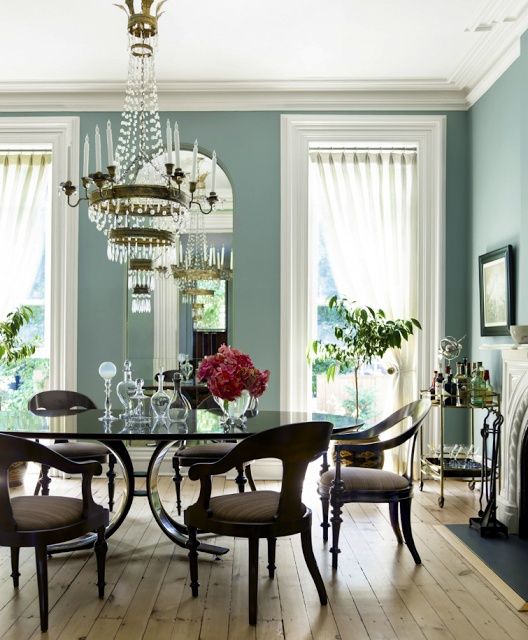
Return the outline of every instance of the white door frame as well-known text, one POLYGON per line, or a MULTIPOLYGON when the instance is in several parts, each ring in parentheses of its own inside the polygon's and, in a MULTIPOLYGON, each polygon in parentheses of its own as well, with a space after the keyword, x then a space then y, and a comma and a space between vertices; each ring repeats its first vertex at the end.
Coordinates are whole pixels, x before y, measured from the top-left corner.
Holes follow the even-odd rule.
POLYGON ((306 358, 307 346, 313 338, 313 270, 311 257, 315 239, 313 232, 315 226, 309 209, 309 147, 327 144, 333 146, 360 143, 377 145, 387 143, 416 145, 418 161, 419 250, 418 297, 418 316, 424 329, 416 335, 419 354, 417 377, 420 384, 428 384, 431 373, 436 367, 436 349, 445 326, 445 186, 446 116, 428 115, 302 115, 281 115, 281 318, 280 405, 283 410, 308 410, 310 401, 309 382, 310 371, 306 358))
POLYGON ((12 145, 23 144, 50 145, 52 152, 52 190, 51 238, 50 303, 50 388, 76 390, 77 386, 77 320, 78 280, 78 209, 69 208, 65 199, 58 191, 59 183, 69 178, 78 183, 79 169, 79 116, 63 116, 53 117, 0 117, 0 144, 12 145), (68 148, 70 148, 71 165, 69 168, 71 176, 67 176, 68 148))

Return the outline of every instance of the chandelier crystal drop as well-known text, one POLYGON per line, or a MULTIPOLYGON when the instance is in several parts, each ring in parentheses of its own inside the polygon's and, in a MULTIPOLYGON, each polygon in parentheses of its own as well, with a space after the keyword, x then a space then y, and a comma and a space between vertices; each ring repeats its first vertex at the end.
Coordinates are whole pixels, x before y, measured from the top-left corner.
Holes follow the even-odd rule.
POLYGON ((129 263, 128 276, 128 286, 129 290, 133 290, 136 286, 147 287, 152 291, 155 287, 154 271, 152 259, 131 259, 129 263))
MULTIPOLYGON (((126 0, 126 5, 116 5, 128 14, 129 58, 128 80, 115 155, 111 122, 106 124, 106 140, 107 162, 103 167, 101 133, 99 126, 95 128, 93 161, 89 135, 84 140, 82 183, 85 195, 72 204, 71 199, 78 189, 70 179, 60 184, 70 206, 74 207, 84 200, 88 201, 89 218, 108 239, 108 259, 122 263, 129 259, 156 259, 165 250, 172 245, 190 210, 194 206, 205 214, 211 213, 218 199, 215 192, 216 168, 216 154, 213 153, 210 192, 208 196, 196 197, 198 141, 194 143, 192 169, 188 177, 181 169, 179 129, 177 123, 167 122, 163 134, 160 122, 155 69, 155 55, 157 47, 158 21, 165 0, 158 1, 152 14, 154 0, 141 0, 141 10, 135 11, 135 0, 126 0)), ((71 156, 68 160, 68 175, 71 175, 71 156)))
POLYGON ((131 307, 132 313, 151 313, 151 289, 147 286, 137 285, 133 287, 131 298, 132 298, 131 307))

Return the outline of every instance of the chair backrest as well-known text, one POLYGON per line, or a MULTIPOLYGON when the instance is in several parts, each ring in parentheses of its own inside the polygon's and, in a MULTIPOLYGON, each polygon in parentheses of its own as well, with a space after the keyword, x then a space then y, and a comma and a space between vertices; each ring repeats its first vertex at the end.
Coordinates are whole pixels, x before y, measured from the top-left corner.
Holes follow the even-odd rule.
POLYGON ((61 411, 67 412, 93 409, 97 408, 93 401, 87 396, 79 392, 64 390, 52 390, 40 392, 34 395, 28 402, 28 409, 37 415, 59 415, 61 411))
MULTIPOLYGON (((421 399, 404 406, 370 429, 349 434, 340 434, 339 439, 349 441, 353 446, 353 441, 377 436, 395 426, 409 417, 411 423, 403 432, 388 440, 360 445, 364 450, 379 451, 391 449, 401 445, 412 438, 410 445, 408 449, 406 464, 402 475, 411 481, 416 440, 419 430, 431 407, 431 401, 427 399, 421 399)), ((339 449, 348 445, 336 445, 336 458, 338 465, 340 461, 339 449)))
POLYGON ((274 458, 282 460, 283 470, 281 493, 279 503, 278 518, 287 520, 300 518, 304 512, 302 507, 301 496, 306 472, 308 464, 320 457, 327 451, 333 428, 332 424, 328 422, 307 422, 278 427, 249 437, 244 440, 234 449, 232 453, 241 455, 244 461, 265 458, 274 458))

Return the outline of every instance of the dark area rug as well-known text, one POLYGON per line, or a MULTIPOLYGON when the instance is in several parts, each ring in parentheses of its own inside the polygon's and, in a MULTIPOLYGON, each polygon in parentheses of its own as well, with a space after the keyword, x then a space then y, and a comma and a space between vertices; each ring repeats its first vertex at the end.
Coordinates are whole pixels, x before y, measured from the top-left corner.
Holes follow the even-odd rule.
POLYGON ((447 529, 456 536, 498 576, 523 599, 528 603, 528 540, 521 539, 516 535, 510 535, 507 539, 503 537, 493 538, 482 538, 477 530, 471 528, 467 525, 461 524, 445 525, 447 529))

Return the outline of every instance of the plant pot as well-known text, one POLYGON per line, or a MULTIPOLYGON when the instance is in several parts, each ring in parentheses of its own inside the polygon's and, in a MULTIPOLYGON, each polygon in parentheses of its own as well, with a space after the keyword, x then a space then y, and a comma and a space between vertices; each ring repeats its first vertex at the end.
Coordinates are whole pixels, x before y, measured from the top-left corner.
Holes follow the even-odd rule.
POLYGON ((24 476, 28 465, 27 461, 20 461, 12 464, 9 468, 9 472, 8 476, 9 480, 9 488, 20 487, 23 483, 24 476))
MULTIPOLYGON (((340 460, 342 466, 352 466, 379 469, 383 469, 384 459, 384 451, 366 451, 359 453, 345 449, 340 450, 340 460)), ((362 440, 355 440, 353 444, 366 444, 375 442, 379 442, 378 436, 362 440)), ((336 440, 334 444, 345 445, 350 444, 350 440, 336 440)), ((335 449, 332 452, 332 458, 335 465, 336 459, 335 449)))

